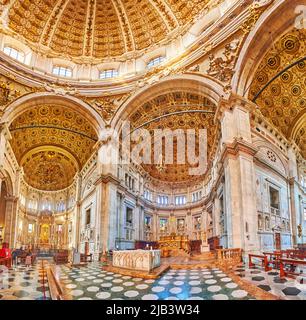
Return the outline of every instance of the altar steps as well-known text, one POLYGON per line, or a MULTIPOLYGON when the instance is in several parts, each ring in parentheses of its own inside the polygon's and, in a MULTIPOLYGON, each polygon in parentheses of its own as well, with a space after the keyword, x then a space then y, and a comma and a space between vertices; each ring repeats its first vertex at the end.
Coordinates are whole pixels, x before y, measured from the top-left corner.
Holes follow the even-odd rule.
POLYGON ((213 252, 203 252, 205 253, 197 254, 192 254, 191 258, 194 260, 206 261, 207 260, 214 260, 215 258, 215 253, 213 252))
POLYGON ((184 249, 174 249, 172 250, 171 251, 170 256, 173 257, 190 257, 191 255, 192 254, 188 251, 184 249))
POLYGON ((165 272, 169 270, 170 266, 169 264, 163 264, 159 267, 154 269, 150 272, 141 271, 130 269, 125 269, 111 266, 111 265, 101 267, 103 268, 101 269, 109 272, 118 273, 126 276, 130 276, 135 278, 152 279, 157 279, 165 272))

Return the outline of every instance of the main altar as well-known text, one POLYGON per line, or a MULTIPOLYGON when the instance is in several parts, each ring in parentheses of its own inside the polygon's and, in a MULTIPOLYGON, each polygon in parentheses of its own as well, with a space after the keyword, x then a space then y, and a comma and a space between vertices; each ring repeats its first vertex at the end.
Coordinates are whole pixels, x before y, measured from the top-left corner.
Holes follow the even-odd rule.
POLYGON ((136 271, 145 271, 149 272, 154 269, 161 265, 161 250, 122 250, 118 251, 113 251, 113 261, 112 263, 113 267, 117 267, 125 269, 132 269, 136 271))
POLYGON ((182 250, 186 252, 190 252, 190 243, 188 237, 189 236, 172 234, 168 236, 161 236, 159 242, 158 240, 159 247, 162 251, 162 257, 166 257, 170 256, 172 252, 182 250))

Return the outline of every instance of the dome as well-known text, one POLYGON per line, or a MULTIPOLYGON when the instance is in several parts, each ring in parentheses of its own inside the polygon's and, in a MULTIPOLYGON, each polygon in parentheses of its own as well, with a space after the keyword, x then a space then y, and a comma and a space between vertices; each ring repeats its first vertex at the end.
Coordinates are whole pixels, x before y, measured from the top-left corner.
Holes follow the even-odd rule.
POLYGON ((22 39, 33 49, 52 56, 65 56, 73 59, 78 58, 107 59, 122 56, 129 53, 137 53, 178 36, 184 32, 193 21, 196 16, 204 10, 209 1, 203 0, 110 0, 15 0, 8 6, 5 24, 9 32, 22 39))

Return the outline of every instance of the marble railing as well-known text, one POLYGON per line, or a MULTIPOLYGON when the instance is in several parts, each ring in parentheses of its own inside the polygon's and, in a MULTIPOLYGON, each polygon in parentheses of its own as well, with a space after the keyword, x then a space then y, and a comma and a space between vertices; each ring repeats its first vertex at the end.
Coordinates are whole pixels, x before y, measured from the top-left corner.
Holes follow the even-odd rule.
POLYGON ((238 248, 233 248, 231 249, 218 249, 216 250, 217 254, 217 261, 220 266, 228 268, 228 267, 232 267, 242 262, 242 249, 238 248))

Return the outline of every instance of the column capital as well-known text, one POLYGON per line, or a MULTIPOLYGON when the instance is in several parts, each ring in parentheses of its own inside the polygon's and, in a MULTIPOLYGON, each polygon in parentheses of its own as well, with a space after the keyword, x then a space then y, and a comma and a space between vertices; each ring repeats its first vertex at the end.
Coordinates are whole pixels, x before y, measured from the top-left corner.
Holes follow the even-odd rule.
POLYGON ((255 103, 248 99, 239 95, 232 93, 230 97, 227 99, 222 99, 216 111, 215 118, 215 120, 220 120, 220 122, 225 111, 229 111, 232 112, 235 108, 239 108, 244 110, 247 111, 252 112, 255 110, 259 109, 257 105, 255 103))
POLYGON ((223 143, 223 148, 224 148, 222 153, 220 162, 223 163, 228 156, 235 156, 239 153, 241 152, 251 155, 249 156, 254 156, 258 151, 258 149, 256 148, 251 144, 242 139, 238 139, 236 137, 233 143, 223 143))
POLYGON ((94 183, 95 186, 99 185, 101 183, 108 183, 110 182, 116 185, 120 185, 120 180, 116 177, 111 174, 108 174, 104 175, 102 173, 94 183))
POLYGON ((19 198, 14 196, 8 195, 10 196, 5 196, 5 200, 7 201, 16 203, 17 202, 19 198))

